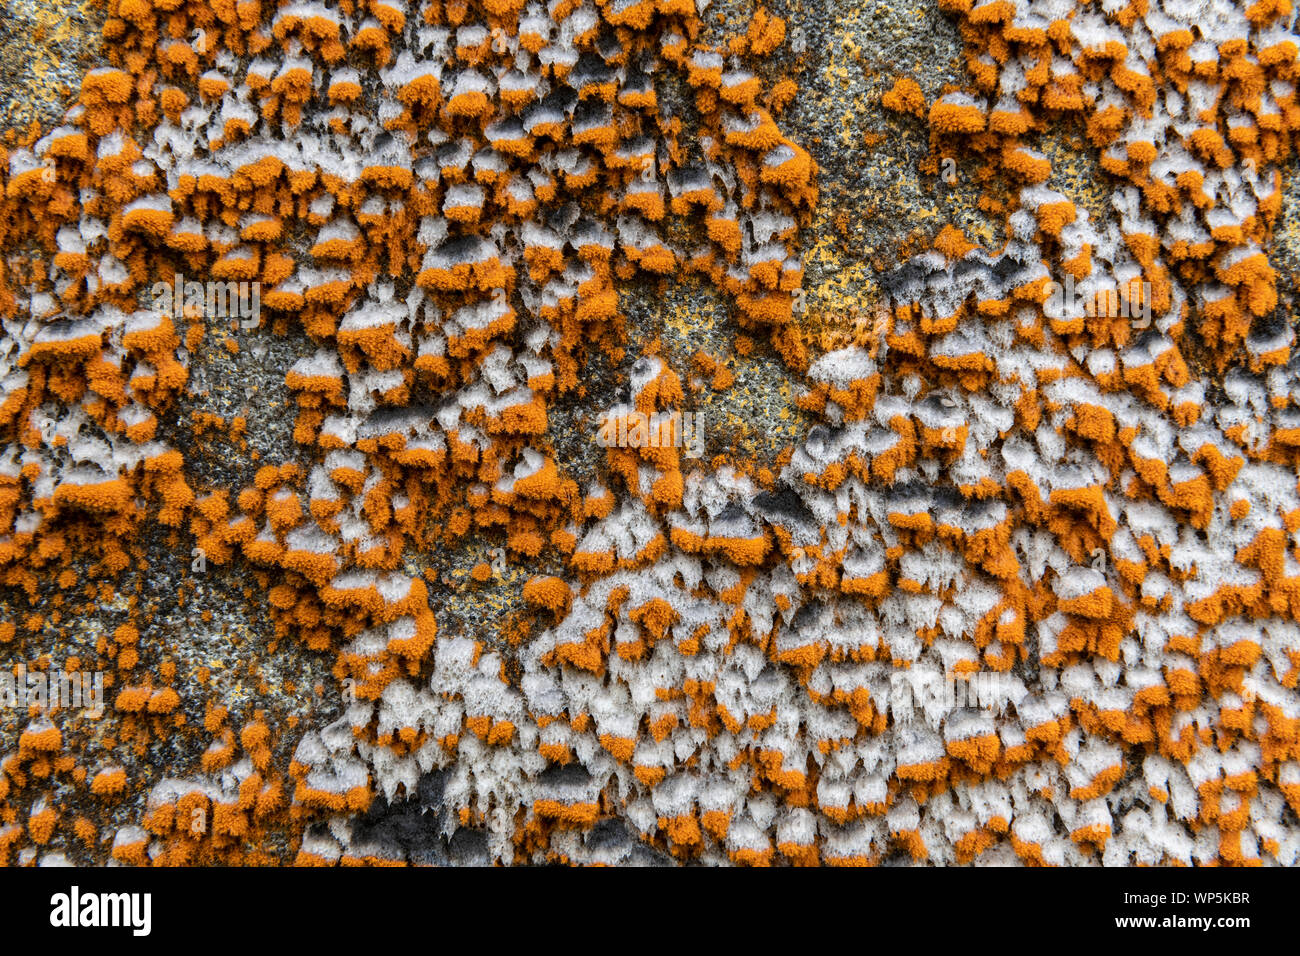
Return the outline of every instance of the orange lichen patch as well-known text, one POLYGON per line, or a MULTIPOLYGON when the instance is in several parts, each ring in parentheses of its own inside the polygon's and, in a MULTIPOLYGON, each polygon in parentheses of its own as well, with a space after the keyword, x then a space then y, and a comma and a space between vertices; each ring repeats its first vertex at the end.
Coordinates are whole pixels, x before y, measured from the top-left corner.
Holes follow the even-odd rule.
POLYGON ((58 814, 54 807, 44 803, 44 801, 38 801, 38 809, 34 809, 27 821, 28 832, 33 842, 39 846, 47 844, 53 835, 58 819, 58 814))
POLYGON ((989 859, 1004 838, 1025 863, 1165 861, 1184 841, 1151 845, 1146 833, 1216 827, 1220 862, 1291 861, 1268 799, 1300 804, 1299 725, 1278 706, 1300 676, 1293 535, 1300 526, 1289 329, 1279 322, 1270 243, 1295 130, 1294 44, 1269 27, 1289 13, 1268 0, 1245 10, 1246 39, 1199 45, 1191 30, 1153 30, 1155 53, 1136 57, 1139 4, 1091 25, 1072 15, 1037 24, 1008 2, 944 3, 960 20, 971 93, 944 87, 929 104, 914 79, 898 77, 881 105, 929 124, 928 175, 956 156, 985 213, 1010 216, 1002 252, 945 227, 880 286, 884 324, 803 336, 807 307, 797 238, 816 202, 815 162, 775 121, 800 90, 755 68, 786 40, 786 24, 761 10, 732 42, 705 46, 695 8, 685 2, 550 6, 488 0, 486 21, 464 4, 280 6, 242 2, 211 15, 130 0, 114 14, 109 69, 87 75, 69 127, 0 155, 6 260, 0 306, 16 347, 0 410, 13 461, 0 469, 0 576, 33 606, 0 625, 0 646, 27 649, 96 601, 133 622, 86 643, 107 675, 104 745, 64 706, 26 727, 0 778, 0 857, 93 839, 150 775, 125 772, 103 750, 201 739, 190 768, 171 769, 105 852, 124 864, 261 862, 263 852, 308 865, 390 865, 389 850, 347 842, 328 818, 410 798, 431 766, 457 765, 454 820, 492 828, 491 853, 507 861, 600 859, 579 833, 635 805, 643 839, 681 858, 863 865, 902 850, 916 861, 989 859), (334 670, 347 718, 327 730, 214 705, 190 728, 195 687, 229 689, 213 660, 190 682, 154 638, 152 597, 109 589, 129 570, 164 575, 148 550, 160 529, 183 570, 178 605, 210 586, 212 566, 252 576, 246 599, 270 614, 270 640, 238 655, 256 688, 268 655, 298 641, 334 670), (623 286, 680 271, 729 299, 746 334, 736 352, 692 355, 685 388, 661 345, 634 344, 623 286), (762 334, 794 384, 796 410, 820 423, 773 462, 744 461, 716 409, 746 400, 762 334), (1031 657, 1065 694, 1013 693, 966 725, 949 709, 937 736, 902 725, 893 676, 937 669, 967 690, 1031 657), (244 381, 213 383, 206 347, 239 370, 269 342, 309 349, 283 376, 296 419, 288 445, 257 430, 286 411, 260 390, 220 417, 201 407, 244 381), (207 314, 206 300, 145 315, 147 291, 182 268, 193 279, 258 283, 269 317, 207 314), (1094 203, 1039 133, 1075 124, 1117 187, 1111 203, 1094 203), (1128 768, 1142 771, 1158 827, 1110 821, 1105 804, 1128 768), (690 125, 662 110, 656 88, 670 72, 695 96, 690 125), (1052 315, 1052 282, 1087 289, 1079 314, 1052 315), (42 795, 91 789, 69 828, 42 795), (681 412, 688 397, 707 403, 696 448, 681 412), (416 24, 446 38, 418 51, 408 48, 416 24), (482 758, 524 767, 522 775, 476 772, 482 758), (179 440, 172 425, 180 398, 196 407, 179 440), (1176 90, 1188 114, 1168 123, 1166 98, 1176 90), (314 147, 299 127, 329 130, 330 146, 314 147), (846 758, 868 740, 875 770, 846 758), (276 733, 296 747, 285 776, 276 733), (184 41, 200 25, 217 50, 184 41), (370 117, 377 89, 397 100, 370 117))
POLYGON ((977 104, 955 97, 947 100, 941 98, 931 106, 928 117, 931 126, 942 133, 951 134, 971 134, 984 131, 986 123, 985 117, 977 104))
POLYGON ((103 769, 97 773, 91 782, 91 791, 97 796, 105 798, 115 798, 121 796, 127 786, 127 776, 124 768, 116 767, 103 769))
POLYGON ((30 727, 19 736, 19 748, 20 756, 26 754, 36 754, 57 752, 62 749, 63 743, 62 735, 58 728, 53 726, 41 727, 30 727))
POLYGON ((882 96, 882 105, 886 108, 896 112, 909 113, 919 118, 925 115, 925 101, 923 93, 915 81, 907 77, 899 77, 894 83, 892 88, 882 96))
POLYGON ((124 229, 142 232, 160 238, 169 234, 174 221, 169 202, 164 209, 154 204, 141 202, 128 207, 122 214, 122 225, 124 229))
POLYGON ((524 587, 524 599, 530 603, 544 608, 562 616, 567 610, 571 602, 571 593, 568 585, 563 579, 554 577, 533 578, 524 587))
POLYGON ((552 800, 537 800, 533 806, 533 812, 539 817, 581 829, 589 829, 596 821, 599 810, 595 803, 585 803, 567 804, 552 800))

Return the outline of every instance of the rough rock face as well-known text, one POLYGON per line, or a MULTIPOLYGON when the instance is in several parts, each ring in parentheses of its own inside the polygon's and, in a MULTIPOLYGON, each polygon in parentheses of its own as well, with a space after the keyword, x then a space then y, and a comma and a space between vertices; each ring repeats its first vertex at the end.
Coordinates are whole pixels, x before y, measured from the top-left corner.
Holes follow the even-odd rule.
POLYGON ((698 10, 693 0, 108 1, 102 55, 64 116, 0 146, 0 861, 11 863, 768 863, 1287 864, 1300 849, 1300 368, 1290 311, 1297 54, 1289 2, 941 1, 940 8, 698 10))

